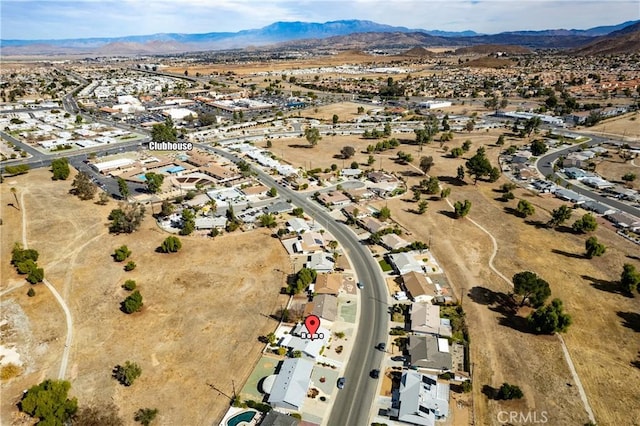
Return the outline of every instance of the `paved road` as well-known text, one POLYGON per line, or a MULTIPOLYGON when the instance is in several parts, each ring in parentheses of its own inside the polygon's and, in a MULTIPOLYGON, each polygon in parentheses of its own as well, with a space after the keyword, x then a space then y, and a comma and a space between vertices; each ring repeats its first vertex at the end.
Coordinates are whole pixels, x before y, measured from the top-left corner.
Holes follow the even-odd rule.
MULTIPOLYGON (((572 184, 571 190, 575 192, 616 209, 640 218, 640 209, 611 198, 602 196, 598 193, 591 190, 574 185, 572 182, 560 176, 554 172, 551 164, 561 156, 566 156, 569 152, 574 151, 579 148, 572 146, 565 149, 555 151, 540 157, 536 164, 537 169, 543 176, 547 176, 551 175, 560 179, 561 183, 565 185, 572 184)), ((592 139, 586 143, 590 146, 600 145, 607 139, 590 135, 584 135, 592 139)))
MULTIPOLYGON (((361 291, 361 302, 357 333, 352 352, 345 371, 346 383, 345 388, 339 392, 334 402, 331 414, 326 424, 331 425, 368 425, 370 409, 373 403, 378 380, 370 378, 369 374, 372 369, 380 369, 384 354, 374 348, 378 343, 387 341, 389 322, 388 307, 388 298, 385 281, 379 266, 366 246, 362 244, 352 231, 329 215, 326 209, 305 196, 278 184, 272 176, 261 170, 254 167, 261 181, 271 187, 275 187, 282 196, 291 200, 324 227, 339 241, 352 263, 360 282, 364 283, 364 287, 361 291)), ((236 162, 241 160, 228 152, 198 143, 198 148, 208 150, 236 162)))

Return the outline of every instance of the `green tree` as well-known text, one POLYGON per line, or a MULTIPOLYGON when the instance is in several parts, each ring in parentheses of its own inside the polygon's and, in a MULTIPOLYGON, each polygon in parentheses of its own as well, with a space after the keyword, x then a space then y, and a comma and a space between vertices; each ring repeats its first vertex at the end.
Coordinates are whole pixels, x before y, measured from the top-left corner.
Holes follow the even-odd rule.
POLYGON ((27 293, 27 296, 29 297, 33 297, 37 294, 36 293, 33 287, 30 287, 27 293))
POLYGON ((170 117, 167 117, 164 123, 157 124, 153 125, 151 134, 153 142, 175 142, 177 139, 177 129, 175 129, 174 125, 170 117))
POLYGON ((317 274, 315 270, 304 267, 297 273, 294 282, 289 285, 289 290, 290 294, 297 294, 304 290, 308 285, 315 281, 317 274))
POLYGON ((158 413, 158 409, 142 408, 137 410, 134 417, 134 420, 140 423, 145 426, 148 426, 156 417, 158 413))
POLYGON ((413 161, 413 158, 412 154, 404 152, 405 151, 398 151, 396 161, 400 163, 401 164, 407 164, 413 161))
POLYGON ((351 146, 344 146, 341 150, 340 152, 343 159, 348 159, 352 157, 355 153, 355 148, 351 146))
POLYGON ((127 199, 130 193, 129 188, 126 181, 122 178, 118 176, 117 181, 118 185, 120 194, 123 199, 127 199))
POLYGON ((337 124, 339 120, 339 116, 337 114, 333 114, 332 119, 332 124, 335 125, 337 124))
POLYGON ((115 249, 113 256, 115 261, 120 262, 124 261, 125 260, 129 257, 130 257, 132 253, 125 244, 115 249))
POLYGON ((268 190, 267 195, 269 195, 271 197, 276 197, 278 193, 277 194, 277 189, 274 187, 273 187, 268 190))
POLYGON ((548 223, 551 227, 556 227, 569 220, 572 214, 572 210, 568 205, 563 205, 558 208, 552 211, 552 217, 548 223))
POLYGON ((529 201, 521 199, 518 203, 516 210, 517 212, 520 217, 527 217, 532 215, 536 212, 534 207, 529 201))
POLYGON ((457 147, 452 149, 449 151, 449 156, 453 158, 457 158, 462 156, 464 153, 463 149, 461 147, 457 147))
POLYGON ((144 175, 146 184, 149 192, 153 194, 159 192, 162 186, 164 179, 164 175, 152 172, 149 172, 144 175))
POLYGON ((464 200, 464 202, 458 201, 457 200, 454 204, 454 213, 457 219, 458 218, 462 218, 466 216, 470 211, 471 207, 471 201, 467 200, 464 200))
POLYGON ((418 211, 417 209, 418 214, 423 214, 427 211, 428 207, 428 203, 427 200, 422 200, 418 205, 418 211))
POLYGON ((273 228, 277 226, 276 219, 274 215, 272 214, 263 214, 265 215, 261 215, 258 219, 262 227, 273 228))
POLYGON ((422 171, 425 174, 429 173, 430 170, 434 163, 433 157, 431 156, 424 156, 426 157, 421 157, 419 165, 419 167, 422 171))
POLYGON ((464 141, 462 147, 460 148, 464 151, 462 152, 467 152, 469 151, 472 144, 472 141, 468 139, 464 141))
POLYGON ((169 236, 162 242, 159 248, 160 252, 165 253, 176 253, 182 248, 182 244, 179 238, 174 236, 169 236))
POLYGON ((315 146, 322 138, 320 135, 319 129, 315 127, 308 127, 307 129, 306 127, 304 134, 306 139, 311 146, 315 146))
POLYGON ((499 389, 496 395, 496 399, 501 400, 505 400, 520 399, 523 397, 523 393, 519 387, 515 385, 512 385, 508 383, 503 383, 499 389))
POLYGON ((131 386, 134 382, 142 373, 142 369, 138 364, 134 362, 126 361, 123 365, 119 365, 115 366, 112 372, 112 377, 118 381, 121 384, 125 386, 131 386))
POLYGON ((111 222, 109 226, 109 232, 118 234, 121 233, 131 233, 138 229, 141 224, 144 217, 145 210, 144 206, 137 203, 133 204, 123 204, 120 208, 112 210, 109 215, 108 218, 111 222))
POLYGON ((413 201, 418 202, 416 201, 420 201, 422 193, 419 189, 414 189, 413 192, 413 201))
POLYGON ((65 180, 69 177, 70 173, 69 163, 67 158, 58 158, 53 160, 51 166, 53 175, 52 178, 54 180, 65 180))
POLYGON ((457 169, 457 179, 462 182, 464 181, 465 173, 464 167, 461 164, 457 169))
POLYGON ((637 271, 634 265, 630 264, 624 264, 622 274, 621 272, 620 284, 624 292, 631 294, 634 290, 638 289, 638 285, 640 284, 640 272, 637 271))
POLYGON ((437 177, 433 176, 432 176, 427 180, 427 179, 423 180, 420 182, 420 186, 425 189, 425 191, 429 194, 434 194, 439 193, 440 189, 439 185, 440 183, 437 177))
POLYGON ((97 191, 97 187, 91 180, 89 176, 85 172, 81 172, 77 174, 72 183, 72 188, 71 192, 77 196, 82 200, 89 200, 93 199, 97 191))
POLYGON ((68 381, 47 379, 37 385, 34 385, 25 392, 22 399, 19 404, 20 410, 40 420, 37 424, 48 425, 62 425, 66 424, 77 410, 77 398, 68 399, 68 395, 71 385, 68 381))
POLYGON ((135 291, 125 298, 122 304, 122 309, 125 313, 130 314, 141 310, 143 305, 143 300, 142 296, 138 290, 135 291))
POLYGON ((134 270, 136 267, 137 266, 135 262, 134 261, 130 261, 124 266, 124 270, 128 272, 134 270))
POLYGON ((542 139, 537 139, 532 142, 530 147, 531 151, 534 156, 540 156, 547 152, 548 151, 548 147, 547 146, 542 139))
POLYGON ((498 138, 496 142, 496 145, 499 146, 503 146, 505 143, 505 137, 502 133, 498 138))
POLYGON ((586 257, 590 259, 594 257, 600 256, 606 252, 606 246, 598 241, 598 239, 594 236, 590 236, 585 242, 585 248, 586 254, 585 252, 586 257))
POLYGON ((447 198, 451 193, 451 188, 444 188, 440 193, 440 198, 443 199, 447 198))
POLYGON ((497 167, 492 167, 489 172, 488 178, 489 182, 494 182, 498 180, 500 178, 501 174, 500 169, 497 167))
POLYGON ((298 207, 292 210, 292 215, 296 217, 300 218, 304 217, 304 211, 302 208, 298 207))
POLYGON ((598 225, 595 217, 591 213, 587 213, 573 223, 572 228, 575 232, 585 233, 595 231, 598 225))
POLYGON ((195 215, 193 211, 187 208, 182 210, 181 217, 181 228, 179 232, 180 235, 190 235, 195 229, 195 215))
POLYGON ((122 288, 128 291, 132 291, 136 289, 137 285, 135 280, 129 280, 126 280, 122 286, 122 288))
POLYGON ((474 177, 474 183, 477 183, 478 179, 491 174, 493 172, 493 168, 485 154, 485 150, 482 147, 478 149, 477 153, 466 162, 466 166, 468 174, 474 177))
POLYGON ((538 308, 537 310, 530 314, 527 320, 530 326, 536 333, 549 334, 553 334, 557 332, 566 332, 572 321, 571 316, 563 311, 563 304, 561 300, 556 298, 552 301, 550 305, 538 308))
POLYGON ((174 210, 174 206, 167 200, 163 200, 161 205, 161 209, 159 215, 161 217, 166 217, 172 214, 174 210))
POLYGON ((635 173, 630 172, 628 173, 627 173, 622 176, 622 180, 626 182, 633 182, 637 177, 635 173))
POLYGON ((551 293, 550 287, 548 283, 534 273, 529 271, 523 271, 515 274, 512 279, 515 294, 521 295, 522 299, 520 305, 521 308, 528 301, 530 305, 536 308, 542 306, 551 293))
POLYGON ((379 220, 384 221, 388 220, 391 216, 391 212, 389 208, 387 206, 383 206, 378 212, 378 216, 377 214, 379 220))

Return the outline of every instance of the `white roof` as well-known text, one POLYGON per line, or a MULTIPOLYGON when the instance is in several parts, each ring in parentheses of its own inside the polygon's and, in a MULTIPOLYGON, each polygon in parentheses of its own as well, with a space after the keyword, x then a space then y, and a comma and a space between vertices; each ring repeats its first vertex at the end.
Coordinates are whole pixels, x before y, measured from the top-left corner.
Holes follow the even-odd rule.
POLYGON ((126 158, 117 159, 98 163, 94 163, 93 165, 99 172, 106 170, 123 167, 133 164, 134 160, 126 158))
POLYGON ((279 372, 272 387, 268 402, 273 405, 278 406, 290 406, 299 409, 302 405, 306 396, 310 381, 313 368, 313 362, 302 358, 286 358, 283 362, 279 372))

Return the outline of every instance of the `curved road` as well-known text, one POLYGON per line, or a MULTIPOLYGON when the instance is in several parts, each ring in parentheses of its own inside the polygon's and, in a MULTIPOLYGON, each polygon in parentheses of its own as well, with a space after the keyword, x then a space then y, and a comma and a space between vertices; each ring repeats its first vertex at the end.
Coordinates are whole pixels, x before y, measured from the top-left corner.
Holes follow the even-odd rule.
MULTIPOLYGON (((360 313, 354 345, 345 371, 346 383, 344 389, 337 393, 327 425, 364 425, 369 423, 369 416, 378 382, 369 376, 371 369, 379 369, 383 359, 383 353, 374 348, 380 342, 386 342, 388 337, 389 317, 388 311, 389 305, 385 281, 379 266, 371 254, 350 229, 336 221, 325 209, 304 195, 297 193, 286 187, 279 185, 271 175, 253 166, 262 182, 276 188, 280 194, 289 199, 322 225, 339 241, 352 263, 360 282, 364 283, 364 287, 361 291, 360 313)), ((236 163, 240 158, 225 151, 198 143, 198 148, 214 152, 236 163)))
MULTIPOLYGON (((611 198, 603 196, 596 192, 572 184, 571 190, 579 194, 614 208, 621 211, 635 216, 640 217, 640 209, 611 198)), ((579 149, 575 146, 571 146, 567 148, 549 153, 539 158, 535 166, 543 176, 553 176, 559 178, 564 185, 571 184, 571 182, 555 173, 551 164, 561 156, 566 156, 567 153, 579 149)), ((590 135, 583 135, 586 137, 591 137, 591 141, 585 142, 590 146, 601 145, 607 139, 590 135)))

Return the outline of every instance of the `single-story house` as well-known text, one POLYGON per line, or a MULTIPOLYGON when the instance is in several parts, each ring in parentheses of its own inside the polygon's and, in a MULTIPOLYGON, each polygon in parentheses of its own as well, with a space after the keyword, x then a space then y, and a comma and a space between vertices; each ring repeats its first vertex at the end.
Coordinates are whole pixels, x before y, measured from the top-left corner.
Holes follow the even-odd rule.
POLYGON ((311 379, 311 374, 313 369, 314 363, 306 359, 300 358, 286 358, 282 363, 269 392, 268 402, 272 407, 288 409, 299 411, 303 405, 311 379))
POLYGON ((195 217, 195 227, 197 230, 216 229, 223 229, 226 227, 227 219, 225 216, 221 216, 217 217, 195 217))
POLYGON ((306 305, 312 305, 309 313, 330 321, 335 321, 337 317, 338 307, 338 300, 336 296, 331 294, 322 294, 314 297, 313 302, 310 302, 306 305))
POLYGON ((373 217, 368 217, 360 221, 361 225, 370 232, 374 233, 379 231, 383 229, 389 228, 390 226, 387 222, 383 222, 373 217))
POLYGON ((411 271, 402 275, 403 284, 405 288, 410 295, 413 301, 419 303, 426 302, 430 302, 437 294, 434 286, 430 279, 421 273, 415 271, 411 271))
POLYGON ((445 318, 440 318, 440 306, 429 303, 413 303, 411 307, 410 322, 411 320, 411 329, 414 333, 421 334, 430 334, 442 337, 451 337, 452 333, 450 322, 450 320, 445 318))
POLYGON ((370 189, 366 188, 350 188, 343 191, 349 198, 355 202, 362 200, 366 200, 371 199, 375 195, 370 189))
POLYGON ((440 338, 434 335, 430 334, 425 336, 414 335, 410 335, 407 349, 409 356, 409 361, 412 366, 429 370, 436 372, 444 372, 452 370, 452 359, 447 338, 440 338))
POLYGON ((399 389, 395 391, 392 397, 394 405, 399 407, 391 410, 392 416, 403 422, 416 425, 429 426, 436 426, 436 421, 446 418, 449 414, 449 383, 438 382, 437 376, 433 375, 426 375, 413 371, 407 371, 402 374, 399 389))
POLYGON ((619 212, 614 213, 606 215, 607 219, 619 227, 623 228, 627 228, 631 227, 635 223, 640 221, 640 219, 625 213, 619 212))
POLYGON ((300 234, 298 238, 299 240, 295 247, 297 253, 312 253, 322 251, 324 247, 325 243, 323 235, 318 232, 311 231, 300 234))
POLYGON ((389 233, 391 234, 386 234, 381 237, 381 242, 382 246, 390 250, 394 250, 403 248, 408 246, 410 243, 394 233, 389 233))
POLYGON ((343 274, 339 273, 318 273, 315 282, 314 292, 317 294, 328 294, 337 295, 340 291, 342 286, 343 278, 343 274))
POLYGON ((367 178, 373 182, 375 183, 386 182, 396 182, 399 180, 393 176, 393 175, 385 173, 381 171, 374 171, 369 173, 368 172, 367 178))
POLYGON ((616 210, 608 206, 601 203, 594 201, 590 200, 585 202, 580 206, 583 208, 601 215, 606 215, 616 213, 616 210))
POLYGON ((583 203, 589 199, 573 191, 566 189, 562 188, 558 188, 553 194, 558 198, 578 204, 583 203))
POLYGON ((342 208, 342 210, 346 215, 355 219, 360 220, 370 216, 371 212, 365 207, 355 204, 351 204, 342 208))
POLYGON ((351 201, 346 195, 339 191, 331 191, 331 192, 318 195, 318 200, 326 206, 344 206, 350 203, 351 201))
POLYGON ((266 415, 260 424, 260 426, 297 426, 300 424, 300 420, 287 414, 281 413, 274 410, 270 410, 266 415))
POLYGON ((424 272, 423 271, 423 263, 415 258, 415 252, 403 252, 401 253, 397 253, 389 254, 388 256, 395 270, 398 274, 403 275, 407 273, 412 271, 420 273, 424 272))
POLYGON ((310 255, 307 260, 305 267, 309 269, 314 269, 316 272, 321 273, 323 272, 326 273, 333 271, 335 263, 334 263, 333 258, 329 253, 323 252, 317 252, 310 255))
POLYGON ((299 218, 292 218, 287 221, 287 227, 290 232, 293 232, 298 234, 309 231, 310 227, 307 221, 303 219, 299 218))
POLYGON ((345 169, 342 169, 340 173, 341 176, 348 178, 358 178, 362 175, 363 171, 359 169, 354 169, 349 168, 345 169))
POLYGON ((615 186, 614 184, 606 180, 599 177, 586 177, 582 179, 581 180, 582 183, 591 187, 602 190, 603 189, 611 188, 615 186))

